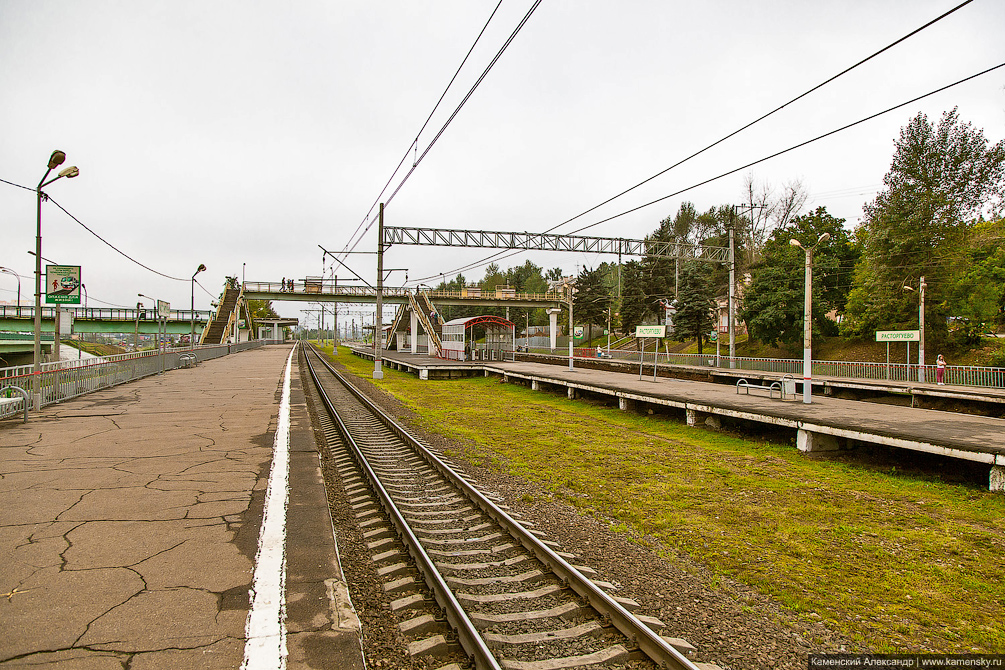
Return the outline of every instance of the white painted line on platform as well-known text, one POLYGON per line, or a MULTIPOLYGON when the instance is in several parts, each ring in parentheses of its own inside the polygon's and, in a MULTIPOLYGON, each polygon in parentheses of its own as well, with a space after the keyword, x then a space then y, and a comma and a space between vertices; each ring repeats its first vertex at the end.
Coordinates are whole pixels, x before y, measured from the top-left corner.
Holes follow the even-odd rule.
POLYGON ((286 568, 285 544, 286 532, 286 512, 288 501, 290 428, 290 390, 292 361, 297 345, 292 349, 286 364, 270 475, 266 495, 251 595, 252 601, 246 625, 246 642, 242 670, 283 670, 287 664, 285 591, 286 568))

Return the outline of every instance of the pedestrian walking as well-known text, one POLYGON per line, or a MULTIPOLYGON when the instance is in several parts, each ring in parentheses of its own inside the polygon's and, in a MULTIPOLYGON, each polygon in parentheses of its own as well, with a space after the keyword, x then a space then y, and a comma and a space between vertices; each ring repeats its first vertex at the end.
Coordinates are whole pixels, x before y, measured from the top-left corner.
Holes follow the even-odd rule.
POLYGON ((942 354, 938 354, 936 365, 937 383, 939 385, 944 385, 944 379, 945 371, 947 363, 942 354))
POLYGON ((287 281, 285 277, 283 277, 281 284, 281 288, 280 292, 284 292, 286 291, 287 281))

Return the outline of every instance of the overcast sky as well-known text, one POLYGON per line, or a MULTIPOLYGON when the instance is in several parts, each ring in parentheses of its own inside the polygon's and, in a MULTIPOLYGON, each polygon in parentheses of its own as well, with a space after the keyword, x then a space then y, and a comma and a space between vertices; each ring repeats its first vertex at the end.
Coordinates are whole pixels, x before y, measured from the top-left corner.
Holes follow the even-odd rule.
MULTIPOLYGON (((185 281, 168 280, 125 259, 48 202, 43 207, 43 256, 63 264, 80 264, 91 306, 130 306, 139 292, 188 308, 190 275, 204 262, 195 307, 207 309, 229 275, 262 282, 322 273, 322 246, 338 251, 348 244, 494 8, 497 1, 138 2, 0 0, 0 179, 35 188, 53 149, 62 149, 81 176, 48 186, 49 196, 114 246, 156 271, 185 281)), ((547 230, 665 168, 862 59, 958 4, 956 0, 789 1, 680 3, 652 0, 544 0, 386 210, 386 225, 537 232, 547 230)), ((978 0, 753 128, 561 230, 565 233, 707 179, 1005 61, 1005 1, 978 0)), ((744 174, 777 187, 799 179, 816 205, 854 226, 888 170, 898 130, 920 111, 934 120, 954 106, 993 142, 1005 137, 1005 73, 1002 69, 827 139, 584 232, 596 236, 643 237, 688 199, 700 209, 742 201, 744 174)), ((0 264, 22 274, 22 300, 31 301, 36 202, 33 192, 0 183, 0 264)), ((416 145, 420 156, 533 2, 505 0, 463 71, 416 145)), ((493 251, 395 246, 386 255, 385 267, 408 269, 408 281, 434 283, 493 251)), ((617 258, 539 252, 501 260, 504 268, 527 260, 568 273, 617 258)), ((346 261, 369 282, 375 279, 375 256, 358 254, 346 261)), ((15 300, 16 278, 0 273, 0 302, 15 300)), ((354 249, 376 250, 375 225, 354 249)), ((300 316, 301 303, 276 303, 283 316, 300 316)), ((485 274, 481 266, 463 273, 475 281, 485 274)), ((404 284, 404 272, 394 272, 387 283, 404 284)))

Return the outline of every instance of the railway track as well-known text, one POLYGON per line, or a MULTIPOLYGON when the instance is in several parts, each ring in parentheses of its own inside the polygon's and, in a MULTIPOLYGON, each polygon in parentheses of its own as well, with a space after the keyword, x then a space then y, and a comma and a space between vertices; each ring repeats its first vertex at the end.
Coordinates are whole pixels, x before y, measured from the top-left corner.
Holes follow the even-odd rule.
POLYGON ((662 637, 655 630, 663 625, 657 620, 632 614, 638 603, 614 594, 614 586, 598 579, 591 569, 570 563, 574 556, 560 552, 557 546, 485 495, 361 394, 312 349, 303 349, 304 360, 327 416, 318 409, 323 431, 351 505, 394 612, 403 615, 399 627, 412 656, 466 657, 479 670, 545 670, 586 667, 665 668, 679 670, 717 669, 717 665, 692 663, 683 652, 694 651, 685 641, 662 637))

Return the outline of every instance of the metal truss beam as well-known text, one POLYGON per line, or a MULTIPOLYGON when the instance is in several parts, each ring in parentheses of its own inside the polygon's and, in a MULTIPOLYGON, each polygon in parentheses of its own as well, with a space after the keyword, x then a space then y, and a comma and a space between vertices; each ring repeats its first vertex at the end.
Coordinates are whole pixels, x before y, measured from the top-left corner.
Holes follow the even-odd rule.
POLYGON ((383 244, 385 248, 395 244, 514 249, 577 252, 687 259, 719 263, 729 263, 729 247, 617 238, 607 238, 543 233, 479 231, 443 229, 394 227, 384 226, 383 231, 383 244))

